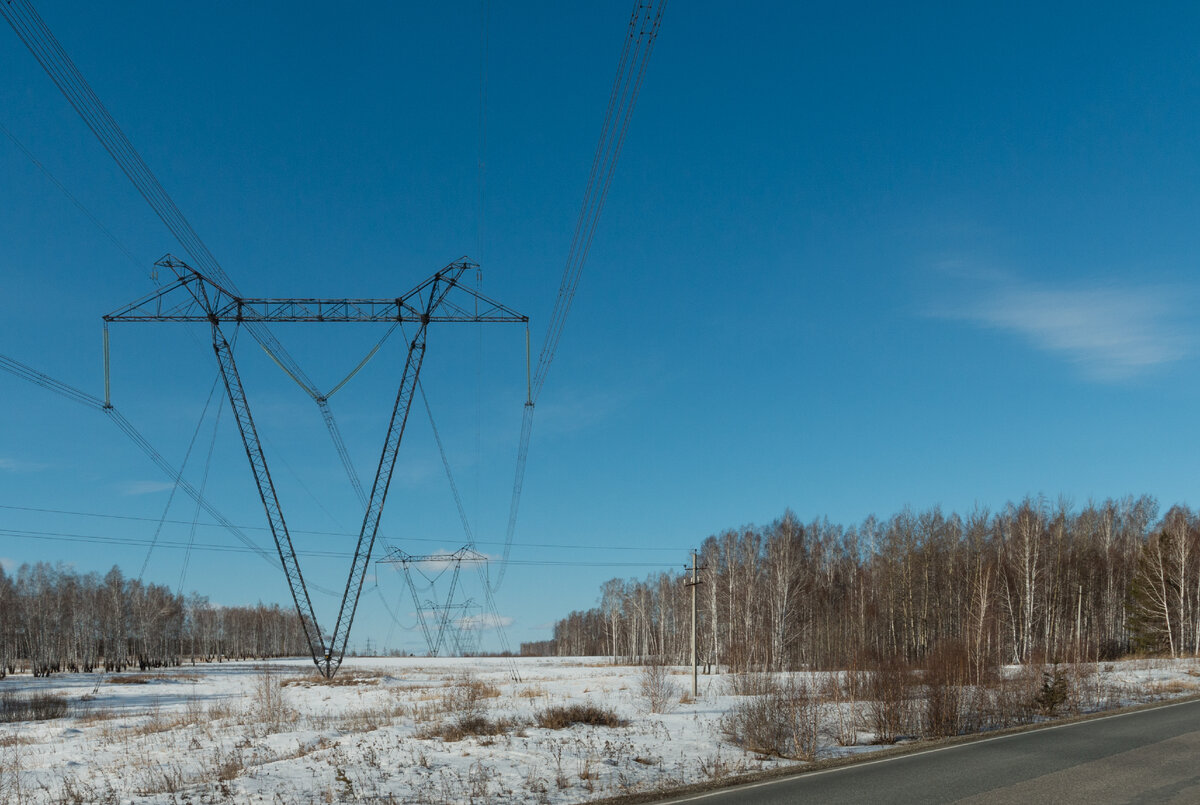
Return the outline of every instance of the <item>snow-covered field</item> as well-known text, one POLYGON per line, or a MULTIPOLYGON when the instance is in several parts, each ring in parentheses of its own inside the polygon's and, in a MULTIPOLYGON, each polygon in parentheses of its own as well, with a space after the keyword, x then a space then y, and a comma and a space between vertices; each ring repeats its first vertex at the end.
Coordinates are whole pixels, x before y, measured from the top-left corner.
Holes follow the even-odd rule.
MULTIPOLYGON (((44 680, 18 675, 0 681, 0 695, 57 694, 67 699, 67 717, 0 724, 0 803, 133 802, 143 803, 392 801, 433 803, 488 802, 554 803, 575 802, 702 781, 785 763, 742 751, 724 740, 720 718, 745 697, 733 695, 725 676, 701 676, 699 699, 681 696, 691 683, 683 668, 672 669, 669 679, 677 688, 665 713, 652 713, 643 694, 643 669, 609 664, 604 658, 440 659, 348 659, 331 685, 318 677, 308 660, 212 663, 146 673, 57 675, 44 680), (536 715, 556 706, 588 703, 614 712, 626 726, 537 727, 536 715), (455 738, 453 725, 472 715, 486 720, 495 734, 455 738), (510 677, 514 661, 521 681, 510 677)), ((1112 705, 1198 692, 1200 683, 1196 661, 1136 660, 1101 665, 1093 682, 1112 705)), ((876 749, 859 721, 847 741, 846 710, 825 705, 818 755, 824 757, 876 749)))

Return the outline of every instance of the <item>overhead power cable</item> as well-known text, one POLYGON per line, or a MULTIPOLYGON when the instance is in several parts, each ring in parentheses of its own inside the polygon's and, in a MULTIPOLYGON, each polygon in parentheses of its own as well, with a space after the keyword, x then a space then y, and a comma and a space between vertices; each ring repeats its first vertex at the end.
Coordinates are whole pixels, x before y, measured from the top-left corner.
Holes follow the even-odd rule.
MULTIPOLYGON (((72 106, 167 228, 175 237, 201 273, 233 295, 240 296, 236 285, 192 227, 28 0, 8 0, 0 3, 0 12, 72 106)), ((305 391, 317 404, 339 457, 359 497, 366 500, 327 399, 263 322, 249 319, 244 323, 254 338, 305 391)))
POLYGON ((100 220, 51 173, 9 129, 0 122, 0 129, 16 146, 66 197, 88 220, 92 222, 109 241, 136 267, 140 270, 144 267, 131 252, 100 220))
MULTIPOLYGON (((189 540, 182 565, 177 588, 177 595, 182 596, 185 581, 195 540, 201 509, 198 504, 194 512, 189 535, 189 540)), ((224 409, 223 405, 219 405, 215 416, 212 434, 199 490, 202 495, 206 488, 211 468, 212 460, 220 425, 221 415, 224 409)))
MULTIPOLYGON (((603 545, 593 545, 570 543, 513 542, 513 546, 544 549, 586 550, 685 553, 690 549, 685 546, 671 547, 603 545)), ((159 522, 159 518, 131 515, 127 515, 37 507, 0 504, 0 510, 23 511, 48 514, 154 523, 159 522)), ((348 538, 357 538, 356 532, 290 529, 291 534, 348 538)), ((453 541, 449 539, 405 537, 405 542, 425 542, 445 545, 453 541)), ((240 529, 250 531, 265 531, 270 530, 265 526, 238 525, 240 529)), ((491 541, 482 540, 475 542, 477 546, 499 546, 505 544, 499 540, 491 541)), ((189 526, 191 521, 168 519, 165 524, 189 526)), ((198 527, 225 528, 219 524, 200 523, 198 527)))
POLYGON ((665 9, 667 0, 635 0, 603 124, 559 288, 531 384, 523 416, 503 559, 500 563, 493 591, 500 589, 508 562, 518 514, 533 423, 533 412, 558 346, 597 227, 665 9))
MULTIPOLYGON (((138 575, 140 581, 144 576, 153 552, 155 544, 163 529, 176 494, 180 487, 179 481, 183 472, 186 468, 195 444, 220 381, 219 373, 214 380, 192 436, 185 452, 183 461, 179 468, 180 474, 172 486, 154 534, 138 575)), ((202 486, 200 492, 203 493, 203 484, 202 486)))
MULTIPOLYGON (((100 535, 19 529, 0 528, 0 536, 43 541, 68 542, 131 546, 139 547, 150 545, 150 539, 127 537, 112 537, 100 535)), ((657 568, 674 567, 675 563, 649 562, 553 560, 512 560, 511 564, 523 566, 588 567, 642 567, 657 568)), ((219 553, 257 553, 252 548, 234 545, 176 540, 160 540, 156 544, 160 548, 201 551, 219 553)), ((345 559, 353 556, 351 551, 296 550, 298 556, 345 559)))
MULTIPOLYGON (((175 482, 218 523, 236 537, 250 551, 257 554, 282 573, 282 566, 278 559, 261 547, 217 509, 191 484, 167 460, 116 408, 105 406, 102 400, 65 383, 57 380, 13 358, 0 354, 0 369, 22 378, 40 387, 102 412, 170 479, 175 482)), ((322 593, 332 595, 334 591, 312 585, 322 593)))

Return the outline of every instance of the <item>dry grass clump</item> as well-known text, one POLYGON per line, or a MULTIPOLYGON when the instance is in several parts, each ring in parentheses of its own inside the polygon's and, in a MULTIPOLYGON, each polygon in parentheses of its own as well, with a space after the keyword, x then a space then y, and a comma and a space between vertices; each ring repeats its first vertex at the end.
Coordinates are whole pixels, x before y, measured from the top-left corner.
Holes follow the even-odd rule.
POLYGON ((283 727, 298 722, 299 714, 286 700, 281 682, 276 671, 268 666, 262 666, 256 678, 251 705, 246 715, 266 730, 268 734, 282 731, 283 727))
POLYGON ((17 803, 25 801, 26 793, 23 787, 23 779, 24 759, 23 750, 18 743, 0 748, 0 802, 10 802, 17 803))
POLYGON ((79 722, 85 725, 90 725, 113 720, 119 717, 119 713, 111 708, 92 706, 88 701, 82 701, 82 704, 77 704, 77 712, 76 716, 79 722))
POLYGON ((245 760, 240 749, 235 748, 228 754, 222 753, 218 747, 214 751, 209 771, 212 778, 224 782, 230 781, 239 776, 246 767, 245 760))
POLYGON ((459 678, 450 686, 456 689, 466 686, 471 689, 471 696, 481 699, 497 698, 502 694, 499 688, 487 682, 478 679, 468 673, 459 678))
POLYGON ((538 727, 549 729, 563 729, 578 724, 609 727, 623 727, 628 725, 628 721, 620 718, 612 709, 601 707, 590 702, 548 707, 535 713, 534 720, 538 727))
POLYGON ((508 719, 491 719, 484 717, 448 720, 425 725, 416 731, 414 737, 423 740, 439 738, 448 743, 456 742, 470 736, 488 737, 506 734, 520 725, 516 722, 508 719))
POLYGON ((360 733, 371 732, 384 727, 390 726, 399 718, 406 714, 407 710, 400 704, 390 706, 371 706, 345 709, 329 713, 309 714, 305 716, 304 721, 309 728, 317 730, 333 729, 341 733, 360 733))
POLYGON ((316 672, 284 680, 281 684, 285 687, 290 686, 297 686, 310 687, 314 686, 339 687, 378 685, 382 681, 391 677, 382 671, 367 669, 355 669, 336 675, 332 678, 327 678, 316 672))
POLYGON ((132 675, 115 675, 110 677, 106 680, 108 684, 124 685, 141 684, 148 684, 151 680, 150 676, 132 675))
POLYGON ((500 696, 500 689, 478 679, 469 671, 454 678, 442 692, 440 699, 435 708, 424 708, 424 712, 418 713, 414 709, 414 716, 418 718, 430 718, 435 710, 441 716, 435 721, 426 725, 417 731, 416 737, 422 739, 439 737, 448 742, 458 741, 468 736, 492 736, 506 733, 517 725, 512 721, 503 719, 493 720, 488 718, 488 700, 500 696))
POLYGON ((110 676, 104 681, 108 684, 132 684, 141 685, 156 681, 177 682, 193 682, 198 681, 200 677, 196 674, 184 673, 170 674, 154 673, 152 674, 130 674, 110 676))

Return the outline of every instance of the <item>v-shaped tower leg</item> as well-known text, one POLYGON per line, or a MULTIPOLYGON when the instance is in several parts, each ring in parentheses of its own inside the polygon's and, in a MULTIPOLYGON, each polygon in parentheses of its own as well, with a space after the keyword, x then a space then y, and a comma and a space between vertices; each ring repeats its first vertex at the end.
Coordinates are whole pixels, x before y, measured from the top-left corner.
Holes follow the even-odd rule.
POLYGON ((216 321, 211 321, 213 342, 221 373, 235 416, 239 430, 289 585, 314 661, 320 670, 322 660, 328 656, 282 512, 234 359, 232 349, 216 321))
POLYGON ((398 451, 412 403, 418 377, 425 353, 425 339, 430 317, 456 283, 457 278, 465 270, 465 266, 457 265, 444 274, 439 272, 430 288, 422 320, 410 345, 405 367, 365 514, 342 603, 322 672, 331 678, 343 660, 348 640, 350 628, 356 610, 393 472, 398 451))

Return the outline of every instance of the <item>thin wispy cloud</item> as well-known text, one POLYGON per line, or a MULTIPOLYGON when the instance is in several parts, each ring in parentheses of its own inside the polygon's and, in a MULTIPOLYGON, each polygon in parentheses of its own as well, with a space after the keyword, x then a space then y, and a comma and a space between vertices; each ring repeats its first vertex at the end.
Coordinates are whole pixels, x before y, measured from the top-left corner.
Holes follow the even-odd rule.
POLYGON ((511 616, 498 616, 490 614, 480 614, 465 617, 458 619, 457 624, 460 629, 474 631, 484 631, 511 626, 515 621, 511 616))
POLYGON ((37 472, 48 468, 49 465, 38 463, 25 461, 4 457, 0 457, 0 471, 15 473, 26 473, 37 472))
POLYGON ((1054 354, 1074 364, 1090 379, 1109 383, 1124 380, 1182 360, 1192 352, 1194 337, 1184 323, 1184 304, 1177 289, 1155 286, 1133 286, 1053 287, 1020 282, 1010 278, 986 283, 974 290, 963 303, 943 315, 1018 335, 1038 350, 1054 354))
POLYGON ((602 422, 634 403, 637 395, 629 389, 613 390, 599 390, 565 389, 546 396, 546 402, 538 402, 538 430, 544 433, 568 434, 588 429, 602 422))
POLYGON ((127 496, 135 496, 151 494, 171 489, 175 484, 171 482, 149 481, 131 481, 123 484, 120 488, 121 494, 127 496))

